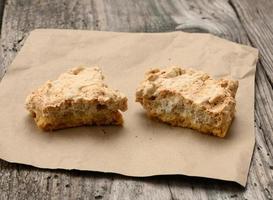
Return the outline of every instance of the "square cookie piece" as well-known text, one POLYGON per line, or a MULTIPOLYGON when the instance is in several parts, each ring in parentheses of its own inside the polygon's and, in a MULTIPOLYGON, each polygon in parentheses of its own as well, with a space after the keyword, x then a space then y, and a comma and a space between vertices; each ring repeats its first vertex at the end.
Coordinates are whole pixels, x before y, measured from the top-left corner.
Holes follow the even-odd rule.
POLYGON ((26 100, 26 108, 32 115, 38 127, 46 131, 85 125, 121 125, 123 121, 120 111, 127 111, 127 98, 123 94, 116 90, 109 88, 103 81, 104 78, 100 69, 97 67, 90 68, 86 67, 76 67, 60 75, 58 79, 53 81, 48 81, 29 95, 26 100))
POLYGON ((153 117, 172 125, 195 129, 203 133, 210 134, 221 137, 224 137, 227 133, 235 113, 235 96, 238 86, 238 81, 225 79, 216 80, 212 78, 207 74, 203 72, 190 69, 184 69, 180 67, 173 66, 165 69, 154 69, 147 72, 145 79, 138 88, 136 92, 136 101, 140 103, 144 108, 149 116, 153 117))

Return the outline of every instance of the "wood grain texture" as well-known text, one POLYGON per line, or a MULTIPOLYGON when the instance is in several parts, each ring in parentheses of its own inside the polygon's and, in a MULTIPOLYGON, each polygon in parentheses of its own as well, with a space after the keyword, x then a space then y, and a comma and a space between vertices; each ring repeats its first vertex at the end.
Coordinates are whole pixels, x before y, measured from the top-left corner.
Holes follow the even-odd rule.
POLYGON ((0 32, 1 30, 2 20, 4 7, 5 1, 4 0, 0 0, 0 32))
POLYGON ((246 31, 249 39, 252 45, 259 49, 260 53, 260 61, 256 75, 255 115, 256 125, 256 143, 257 150, 254 155, 254 162, 259 170, 254 170, 252 169, 250 173, 256 174, 256 181, 264 187, 260 188, 264 193, 266 198, 271 199, 273 198, 273 125, 272 121, 273 117, 273 20, 272 22, 273 14, 272 10, 273 8, 273 2, 264 0, 259 1, 249 0, 244 0, 238 1, 232 0, 230 2, 238 16, 238 17, 246 31))
MULTIPOLYGON (((0 0, 0 38, 1 40, 1 35, 2 21, 4 8, 5 2, 4 0, 0 0)), ((3 72, 4 66, 1 61, 3 60, 3 54, 1 46, 0 49, 0 81, 3 75, 3 72)))
POLYGON ((2 26, 0 54, 2 75, 23 44, 28 33, 35 28, 65 28, 112 31, 147 32, 161 32, 179 30, 190 32, 209 32, 236 42, 255 45, 261 52, 261 58, 257 68, 255 106, 256 132, 256 146, 248 180, 247 188, 245 189, 234 183, 207 179, 182 176, 162 176, 147 178, 132 178, 116 175, 91 172, 56 170, 45 170, 23 165, 11 164, 0 160, 0 199, 272 199, 273 184, 272 179, 273 163, 272 145, 273 141, 272 114, 273 103, 272 82, 272 68, 273 48, 269 49, 272 41, 272 24, 270 20, 273 2, 269 0, 263 0, 258 4, 249 0, 234 0, 230 1, 224 0, 172 0, 168 1, 158 0, 141 0, 137 1, 129 0, 42 0, 6 0, 2 26))
MULTIPOLYGON (((246 0, 238 1, 232 0, 231 3, 234 7, 242 24, 247 31, 250 40, 252 44, 260 50, 261 62, 264 69, 267 75, 272 75, 267 77, 273 88, 273 64, 272 66, 273 60, 273 19, 273 1, 262 0, 258 1, 252 0, 246 0)), ((272 123, 271 129, 273 125, 272 123)))

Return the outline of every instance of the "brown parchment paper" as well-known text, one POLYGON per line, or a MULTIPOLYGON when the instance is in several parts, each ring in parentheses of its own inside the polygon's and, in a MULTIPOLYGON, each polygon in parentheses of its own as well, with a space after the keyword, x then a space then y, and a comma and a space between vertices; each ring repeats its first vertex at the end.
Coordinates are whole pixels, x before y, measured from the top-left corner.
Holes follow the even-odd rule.
POLYGON ((72 30, 41 30, 32 31, 19 53, 9 68, 0 85, 0 157, 6 161, 31 165, 42 168, 57 168, 87 170, 117 173, 132 176, 146 176, 170 174, 180 174, 212 178, 233 181, 245 186, 255 140, 254 133, 254 78, 258 51, 253 48, 233 43, 209 34, 193 34, 180 32, 160 33, 121 33, 72 30), (155 66, 163 67, 171 65, 179 65, 203 70, 216 78, 229 76, 240 81, 237 96, 237 113, 227 137, 223 139, 211 136, 204 135, 189 129, 172 127, 149 119, 140 105, 134 102, 135 89, 144 76, 144 72, 155 66), (73 128, 50 133, 40 131, 24 107, 26 95, 49 79, 53 80, 66 70, 77 65, 100 66, 106 78, 106 82, 112 87, 118 89, 127 95, 129 100, 129 109, 124 115, 125 123, 123 127, 87 127, 73 128))

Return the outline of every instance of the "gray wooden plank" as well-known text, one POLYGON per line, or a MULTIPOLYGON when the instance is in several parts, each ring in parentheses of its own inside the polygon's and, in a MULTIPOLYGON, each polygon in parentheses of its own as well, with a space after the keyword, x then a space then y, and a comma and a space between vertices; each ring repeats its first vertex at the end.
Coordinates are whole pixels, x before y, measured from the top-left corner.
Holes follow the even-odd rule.
MULTIPOLYGON (((267 75, 263 69, 265 63, 261 60, 262 65, 258 66, 256 86, 256 121, 257 144, 250 172, 247 189, 245 190, 236 184, 228 182, 181 176, 169 176, 146 178, 130 178, 117 175, 88 172, 57 170, 44 170, 22 165, 12 164, 2 161, 0 163, 0 199, 50 199, 162 199, 266 199, 271 197, 270 190, 272 186, 270 179, 272 172, 271 168, 272 158, 268 144, 268 134, 265 133, 270 117, 262 114, 270 109, 272 99, 272 94, 269 81, 263 81, 267 75)), ((3 70, 8 66, 22 45, 29 31, 35 28, 67 28, 97 30, 141 32, 157 32, 179 30, 191 32, 209 32, 221 37, 249 45, 248 36, 237 17, 233 7, 238 5, 225 0, 217 1, 213 0, 191 1, 182 0, 178 1, 170 1, 142 0, 138 1, 124 0, 84 0, 80 1, 52 0, 35 1, 27 0, 23 1, 7 0, 3 19, 1 49, 3 54, 1 61, 3 70)), ((267 129, 270 134, 272 129, 267 129)))
POLYGON ((252 44, 254 46, 258 48, 260 52, 260 61, 261 65, 258 66, 258 70, 256 74, 256 90, 255 115, 257 130, 256 138, 258 151, 255 152, 254 163, 256 163, 258 169, 264 168, 264 170, 252 170, 251 172, 255 174, 258 178, 256 179, 262 187, 261 190, 265 192, 267 198, 272 199, 273 197, 273 150, 273 125, 272 121, 273 117, 273 20, 272 22, 273 15, 272 11, 273 7, 273 2, 264 0, 259 1, 249 0, 231 0, 230 3, 234 8, 243 26, 247 32, 248 37, 252 44))
MULTIPOLYGON (((241 20, 242 24, 247 31, 250 40, 255 47, 259 48, 262 66, 263 66, 271 85, 273 85, 273 56, 272 58, 273 52, 273 19, 272 21, 273 15, 273 1, 262 0, 258 1, 252 0, 241 0, 243 1, 235 0, 231 0, 230 3, 234 8, 237 13, 240 20, 241 20)), ((273 126, 271 123, 271 127, 273 126)))

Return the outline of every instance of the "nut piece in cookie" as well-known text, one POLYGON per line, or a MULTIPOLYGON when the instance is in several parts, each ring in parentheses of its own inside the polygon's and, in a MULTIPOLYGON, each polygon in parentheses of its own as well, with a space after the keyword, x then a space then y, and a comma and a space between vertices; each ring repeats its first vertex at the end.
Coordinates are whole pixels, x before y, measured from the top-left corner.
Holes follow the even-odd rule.
POLYGON ((235 111, 235 96, 238 86, 238 81, 225 79, 216 80, 212 78, 207 74, 203 72, 190 69, 184 69, 180 67, 173 66, 165 69, 154 69, 147 72, 145 79, 139 86, 136 92, 136 102, 139 102, 147 112, 149 116, 153 117, 170 124, 174 126, 178 126, 190 128, 197 130, 203 133, 212 134, 216 136, 223 137, 226 135, 233 119, 235 111))
POLYGON ((26 107, 33 117, 38 127, 46 131, 86 125, 121 125, 123 121, 120 111, 127 111, 127 98, 123 94, 116 90, 109 88, 103 81, 104 78, 100 69, 97 67, 90 68, 86 67, 76 67, 60 75, 58 79, 53 81, 48 81, 29 95, 26 100, 26 107))

